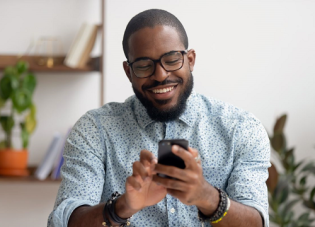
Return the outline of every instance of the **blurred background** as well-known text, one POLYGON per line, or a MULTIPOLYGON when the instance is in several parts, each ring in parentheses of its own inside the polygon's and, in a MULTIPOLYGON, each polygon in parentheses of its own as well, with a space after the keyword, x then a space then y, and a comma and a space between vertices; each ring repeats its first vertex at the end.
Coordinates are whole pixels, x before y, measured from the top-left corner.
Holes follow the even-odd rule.
MULTIPOLYGON (((309 0, 222 0, 218 1, 208 0, 166 0, 154 1, 136 0, 132 1, 122 0, 106 0, 103 9, 101 0, 13 0, 0 0, 0 25, 2 29, 0 39, 0 55, 35 54, 36 45, 42 37, 57 37, 62 46, 61 55, 66 55, 82 24, 86 22, 102 25, 104 33, 99 32, 91 56, 103 56, 104 71, 36 71, 37 84, 33 100, 37 107, 37 126, 30 138, 28 166, 38 166, 44 157, 55 132, 66 134, 69 128, 87 111, 101 106, 101 102, 122 102, 133 93, 131 86, 123 71, 122 63, 125 59, 122 48, 122 37, 127 23, 136 14, 149 8, 160 8, 171 12, 183 23, 189 38, 189 48, 195 49, 197 58, 194 73, 195 91, 227 102, 253 113, 263 124, 268 132, 272 133, 274 123, 284 112, 288 116, 285 131, 287 138, 287 146, 295 148, 296 160, 315 159, 315 1, 309 0), (103 50, 101 43, 102 38, 104 42, 103 50), (102 93, 102 76, 104 93, 102 93), (104 19, 102 23, 102 11, 104 19)), ((52 210, 60 181, 49 181, 0 179, 0 214, 1 226, 45 226, 49 214, 52 210)), ((13 128, 13 142, 19 147, 19 128, 13 128)), ((314 185, 315 181, 311 178, 311 184, 314 185)), ((4 74, 1 70, 0 77, 4 74)))

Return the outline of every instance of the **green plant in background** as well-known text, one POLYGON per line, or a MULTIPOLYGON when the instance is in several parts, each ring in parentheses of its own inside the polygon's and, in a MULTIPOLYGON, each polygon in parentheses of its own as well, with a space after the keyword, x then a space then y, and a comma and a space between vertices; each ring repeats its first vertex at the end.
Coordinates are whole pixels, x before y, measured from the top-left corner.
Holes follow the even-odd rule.
POLYGON ((20 61, 14 66, 10 66, 6 67, 4 71, 3 76, 0 81, 0 110, 4 108, 6 103, 11 101, 11 106, 9 114, 0 114, 0 121, 2 128, 5 133, 5 139, 0 142, 0 149, 7 148, 13 148, 12 141, 12 130, 16 122, 16 114, 25 116, 24 120, 19 123, 21 130, 21 136, 23 148, 27 148, 29 141, 29 136, 34 130, 36 126, 36 121, 35 117, 36 113, 36 108, 32 100, 32 98, 36 85, 36 79, 34 75, 28 71, 28 65, 25 61, 20 61))
POLYGON ((287 144, 285 135, 283 131, 288 116, 284 115, 278 118, 274 127, 273 134, 270 138, 272 148, 277 152, 279 159, 284 169, 284 173, 279 174, 279 178, 272 175, 278 174, 273 165, 269 172, 271 181, 268 186, 269 194, 270 216, 270 221, 277 224, 281 227, 310 227, 314 220, 310 216, 311 212, 315 212, 315 185, 311 186, 307 185, 308 176, 315 175, 315 162, 303 160, 296 163, 294 152, 294 148, 287 148, 287 144), (294 216, 293 206, 301 201, 305 208, 305 212, 298 217, 294 216))

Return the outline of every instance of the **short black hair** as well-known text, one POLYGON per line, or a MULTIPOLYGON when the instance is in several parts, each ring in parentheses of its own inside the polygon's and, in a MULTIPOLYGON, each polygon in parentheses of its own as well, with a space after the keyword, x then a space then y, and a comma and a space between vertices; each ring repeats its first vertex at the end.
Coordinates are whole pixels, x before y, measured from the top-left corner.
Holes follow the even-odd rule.
POLYGON ((141 29, 146 27, 150 27, 152 28, 158 25, 164 25, 172 27, 176 29, 183 44, 186 50, 188 47, 188 38, 185 30, 181 22, 172 14, 164 10, 158 9, 150 9, 145 11, 144 11, 134 16, 129 22, 125 30, 123 38, 123 47, 124 53, 127 59, 128 59, 129 47, 128 41, 131 35, 137 31, 141 29))

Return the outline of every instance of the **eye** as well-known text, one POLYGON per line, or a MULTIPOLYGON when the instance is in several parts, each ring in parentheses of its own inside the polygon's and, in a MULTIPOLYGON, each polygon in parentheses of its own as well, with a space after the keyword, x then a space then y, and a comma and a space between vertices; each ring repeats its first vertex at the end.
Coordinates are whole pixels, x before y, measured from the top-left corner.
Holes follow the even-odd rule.
POLYGON ((149 65, 146 65, 142 66, 135 66, 135 69, 138 70, 144 71, 149 69, 153 66, 149 65))
POLYGON ((153 64, 151 60, 143 60, 135 62, 133 66, 134 70, 144 71, 147 70, 151 69, 153 64))
POLYGON ((180 60, 182 59, 178 58, 176 59, 167 59, 165 62, 165 64, 171 65, 176 64, 182 61, 180 60))

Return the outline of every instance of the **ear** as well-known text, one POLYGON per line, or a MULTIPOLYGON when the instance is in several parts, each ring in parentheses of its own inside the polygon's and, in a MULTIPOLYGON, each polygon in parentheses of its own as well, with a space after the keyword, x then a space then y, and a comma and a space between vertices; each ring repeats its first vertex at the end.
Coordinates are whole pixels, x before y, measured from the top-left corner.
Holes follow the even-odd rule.
POLYGON ((193 72, 194 66, 195 64, 196 54, 194 49, 190 49, 187 53, 188 62, 189 66, 191 72, 193 72))
POLYGON ((132 81, 132 80, 130 68, 128 65, 127 61, 124 61, 123 64, 123 66, 125 73, 128 78, 131 83, 132 81))

